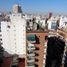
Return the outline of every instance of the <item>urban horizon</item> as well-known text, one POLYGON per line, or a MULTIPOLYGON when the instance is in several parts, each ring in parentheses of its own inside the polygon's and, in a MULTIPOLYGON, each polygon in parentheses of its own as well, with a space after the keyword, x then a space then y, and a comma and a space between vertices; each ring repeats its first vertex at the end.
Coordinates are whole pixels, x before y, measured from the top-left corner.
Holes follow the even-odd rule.
POLYGON ((0 11, 3 12, 1 11, 5 12, 9 12, 13 10, 10 9, 12 9, 12 5, 17 4, 21 5, 22 9, 23 12, 28 13, 34 13, 45 14, 51 12, 54 14, 61 14, 66 15, 67 13, 67 7, 66 9, 67 4, 66 3, 67 1, 63 0, 62 1, 60 0, 59 1, 57 0, 56 1, 52 0, 51 1, 49 0, 45 1, 47 0, 38 0, 40 1, 36 0, 38 1, 32 0, 33 1, 29 0, 30 1, 25 0, 21 1, 22 0, 18 1, 20 0, 9 1, 11 0, 5 0, 7 1, 3 0, 0 2, 0 11), (34 6, 34 4, 35 4, 35 5, 34 6))
POLYGON ((66 3, 67 1, 63 0, 62 1, 60 0, 59 1, 57 0, 26 0, 16 0, 10 1, 12 0, 1 0, 0 5, 0 36, 0 67, 67 67, 67 12, 66 3))

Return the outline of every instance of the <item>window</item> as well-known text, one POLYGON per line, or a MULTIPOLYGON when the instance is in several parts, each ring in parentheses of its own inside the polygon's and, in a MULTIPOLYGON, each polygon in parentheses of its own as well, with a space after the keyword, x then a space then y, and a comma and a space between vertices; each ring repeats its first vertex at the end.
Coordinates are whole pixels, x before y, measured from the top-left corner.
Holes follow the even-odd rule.
POLYGON ((31 54, 35 52, 29 51, 26 52, 29 54, 31 54))
POLYGON ((31 42, 32 43, 36 43, 36 35, 34 34, 29 34, 31 35, 27 35, 27 40, 31 42))
POLYGON ((18 67, 18 56, 16 55, 14 55, 13 58, 11 67, 18 67))
POLYGON ((0 27, 0 31, 1 33, 1 29, 0 27))
POLYGON ((14 14, 13 16, 15 16, 14 14))
POLYGON ((48 36, 45 36, 45 40, 48 40, 48 36))
POLYGON ((39 56, 39 54, 37 53, 35 53, 35 56, 39 56))
POLYGON ((7 27, 10 28, 9 24, 7 27))
POLYGON ((0 40, 1 41, 2 41, 1 37, 0 40))
POLYGON ((35 41, 35 35, 30 34, 30 35, 27 36, 28 41, 35 41))
POLYGON ((36 46, 35 50, 39 50, 38 46, 37 48, 36 46))
POLYGON ((57 28, 57 24, 54 22, 52 22, 51 27, 51 29, 56 29, 57 28))
POLYGON ((1 34, 0 34, 1 37, 3 35, 1 34))
POLYGON ((65 22, 65 25, 67 25, 67 22, 65 22))
POLYGON ((0 45, 4 44, 0 42, 0 45))
POLYGON ((35 64, 31 62, 26 64, 29 66, 33 66, 35 64))
POLYGON ((1 21, 0 23, 0 33, 1 31, 1 21))
POLYGON ((37 63, 39 61, 36 57, 35 60, 37 63))

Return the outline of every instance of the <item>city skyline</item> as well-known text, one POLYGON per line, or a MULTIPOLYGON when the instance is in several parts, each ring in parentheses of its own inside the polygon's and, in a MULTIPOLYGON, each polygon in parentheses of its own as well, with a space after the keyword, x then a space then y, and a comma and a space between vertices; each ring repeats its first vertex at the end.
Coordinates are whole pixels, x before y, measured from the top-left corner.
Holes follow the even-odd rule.
MULTIPOLYGON (((47 8, 48 0, 46 2, 44 6, 44 2, 43 0, 38 2, 38 0, 37 1, 33 0, 32 1, 28 0, 30 1, 23 0, 25 1, 13 0, 15 1, 6 0, 2 0, 0 5, 1 5, 0 7, 2 7, 0 14, 0 67, 67 67, 67 60, 66 62, 67 58, 67 15, 58 14, 54 14, 54 12, 51 11, 46 9, 47 8), (46 11, 52 12, 47 14, 46 11), (39 13, 40 12, 42 12, 41 11, 45 13, 39 13), (34 12, 35 13, 33 13, 30 12, 34 12), (4 13, 3 11, 4 8, 4 13), (12 13, 11 11, 12 9, 12 13), (36 14, 35 12, 36 12, 37 12, 36 14), (31 11, 30 10, 31 8, 31 11)), ((49 1, 52 6, 57 8, 59 6, 52 0, 50 1, 49 1), (54 4, 58 6, 53 6, 54 4)), ((53 9, 49 4, 49 8, 51 7, 54 11, 55 9, 55 8, 53 9)), ((61 2, 57 3, 60 5, 59 3, 61 2)), ((59 13, 61 13, 60 11, 59 13)))
POLYGON ((29 12, 36 13, 45 13, 43 12, 47 13, 50 12, 57 13, 66 14, 67 12, 67 7, 66 9, 67 3, 67 1, 65 0, 60 1, 62 0, 19 0, 21 1, 17 0, 1 0, 0 3, 0 11, 11 11, 13 5, 16 4, 20 4, 22 7, 23 12, 27 12, 31 13, 29 12))

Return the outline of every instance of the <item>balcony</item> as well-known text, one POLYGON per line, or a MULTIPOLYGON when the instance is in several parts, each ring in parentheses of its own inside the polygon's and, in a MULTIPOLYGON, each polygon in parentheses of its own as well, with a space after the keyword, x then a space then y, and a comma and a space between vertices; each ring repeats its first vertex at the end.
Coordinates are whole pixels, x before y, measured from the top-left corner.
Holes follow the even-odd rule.
POLYGON ((38 62, 40 60, 36 58, 35 57, 35 62, 38 62))
POLYGON ((35 50, 39 50, 39 47, 36 47, 35 50))
POLYGON ((29 67, 36 67, 33 65, 31 66, 26 66, 29 67))
POLYGON ((35 64, 35 67, 38 67, 38 64, 35 64))
POLYGON ((35 52, 35 56, 39 56, 39 54, 35 52))
POLYGON ((28 61, 29 60, 35 59, 35 57, 27 57, 28 61))
POLYGON ((31 50, 32 51, 27 51, 28 54, 34 54, 35 52, 31 50))
POLYGON ((30 34, 28 35, 27 36, 27 40, 31 43, 36 43, 36 35, 34 34, 30 34))
POLYGON ((18 59, 17 61, 18 57, 17 55, 14 55, 13 58, 11 65, 11 67, 18 67, 18 59))
POLYGON ((27 50, 31 52, 35 50, 35 48, 27 48, 27 50))
POLYGON ((28 48, 34 48, 35 47, 34 44, 28 44, 28 48))
POLYGON ((31 50, 29 51, 34 50, 35 50, 35 47, 33 46, 29 46, 28 45, 27 50, 31 50))
POLYGON ((33 65, 35 64, 31 62, 29 63, 28 61, 27 66, 28 67, 36 67, 33 65))
POLYGON ((48 36, 45 36, 45 40, 48 40, 48 36))
POLYGON ((27 56, 34 57, 36 55, 33 53, 29 54, 27 54, 27 56))
POLYGON ((27 62, 31 63, 29 62, 35 62, 35 59, 29 59, 27 62))

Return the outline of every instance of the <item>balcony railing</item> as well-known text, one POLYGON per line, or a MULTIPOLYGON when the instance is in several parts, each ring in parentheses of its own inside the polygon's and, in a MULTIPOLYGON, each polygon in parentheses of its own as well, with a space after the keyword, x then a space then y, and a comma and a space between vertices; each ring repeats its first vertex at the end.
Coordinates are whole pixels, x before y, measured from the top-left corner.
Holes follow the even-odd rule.
POLYGON ((35 50, 35 47, 31 48, 32 47, 27 47, 27 50, 32 51, 30 50, 35 50))
POLYGON ((27 67, 30 67, 34 66, 34 63, 30 62, 31 63, 27 62, 27 67))
POLYGON ((36 67, 33 65, 31 66, 26 66, 29 67, 36 67))
POLYGON ((35 56, 34 52, 33 54, 31 53, 32 54, 27 54, 27 56, 31 56, 29 57, 34 56, 35 56))
POLYGON ((31 60, 26 61, 30 63, 31 62, 35 62, 35 59, 29 59, 31 60))

